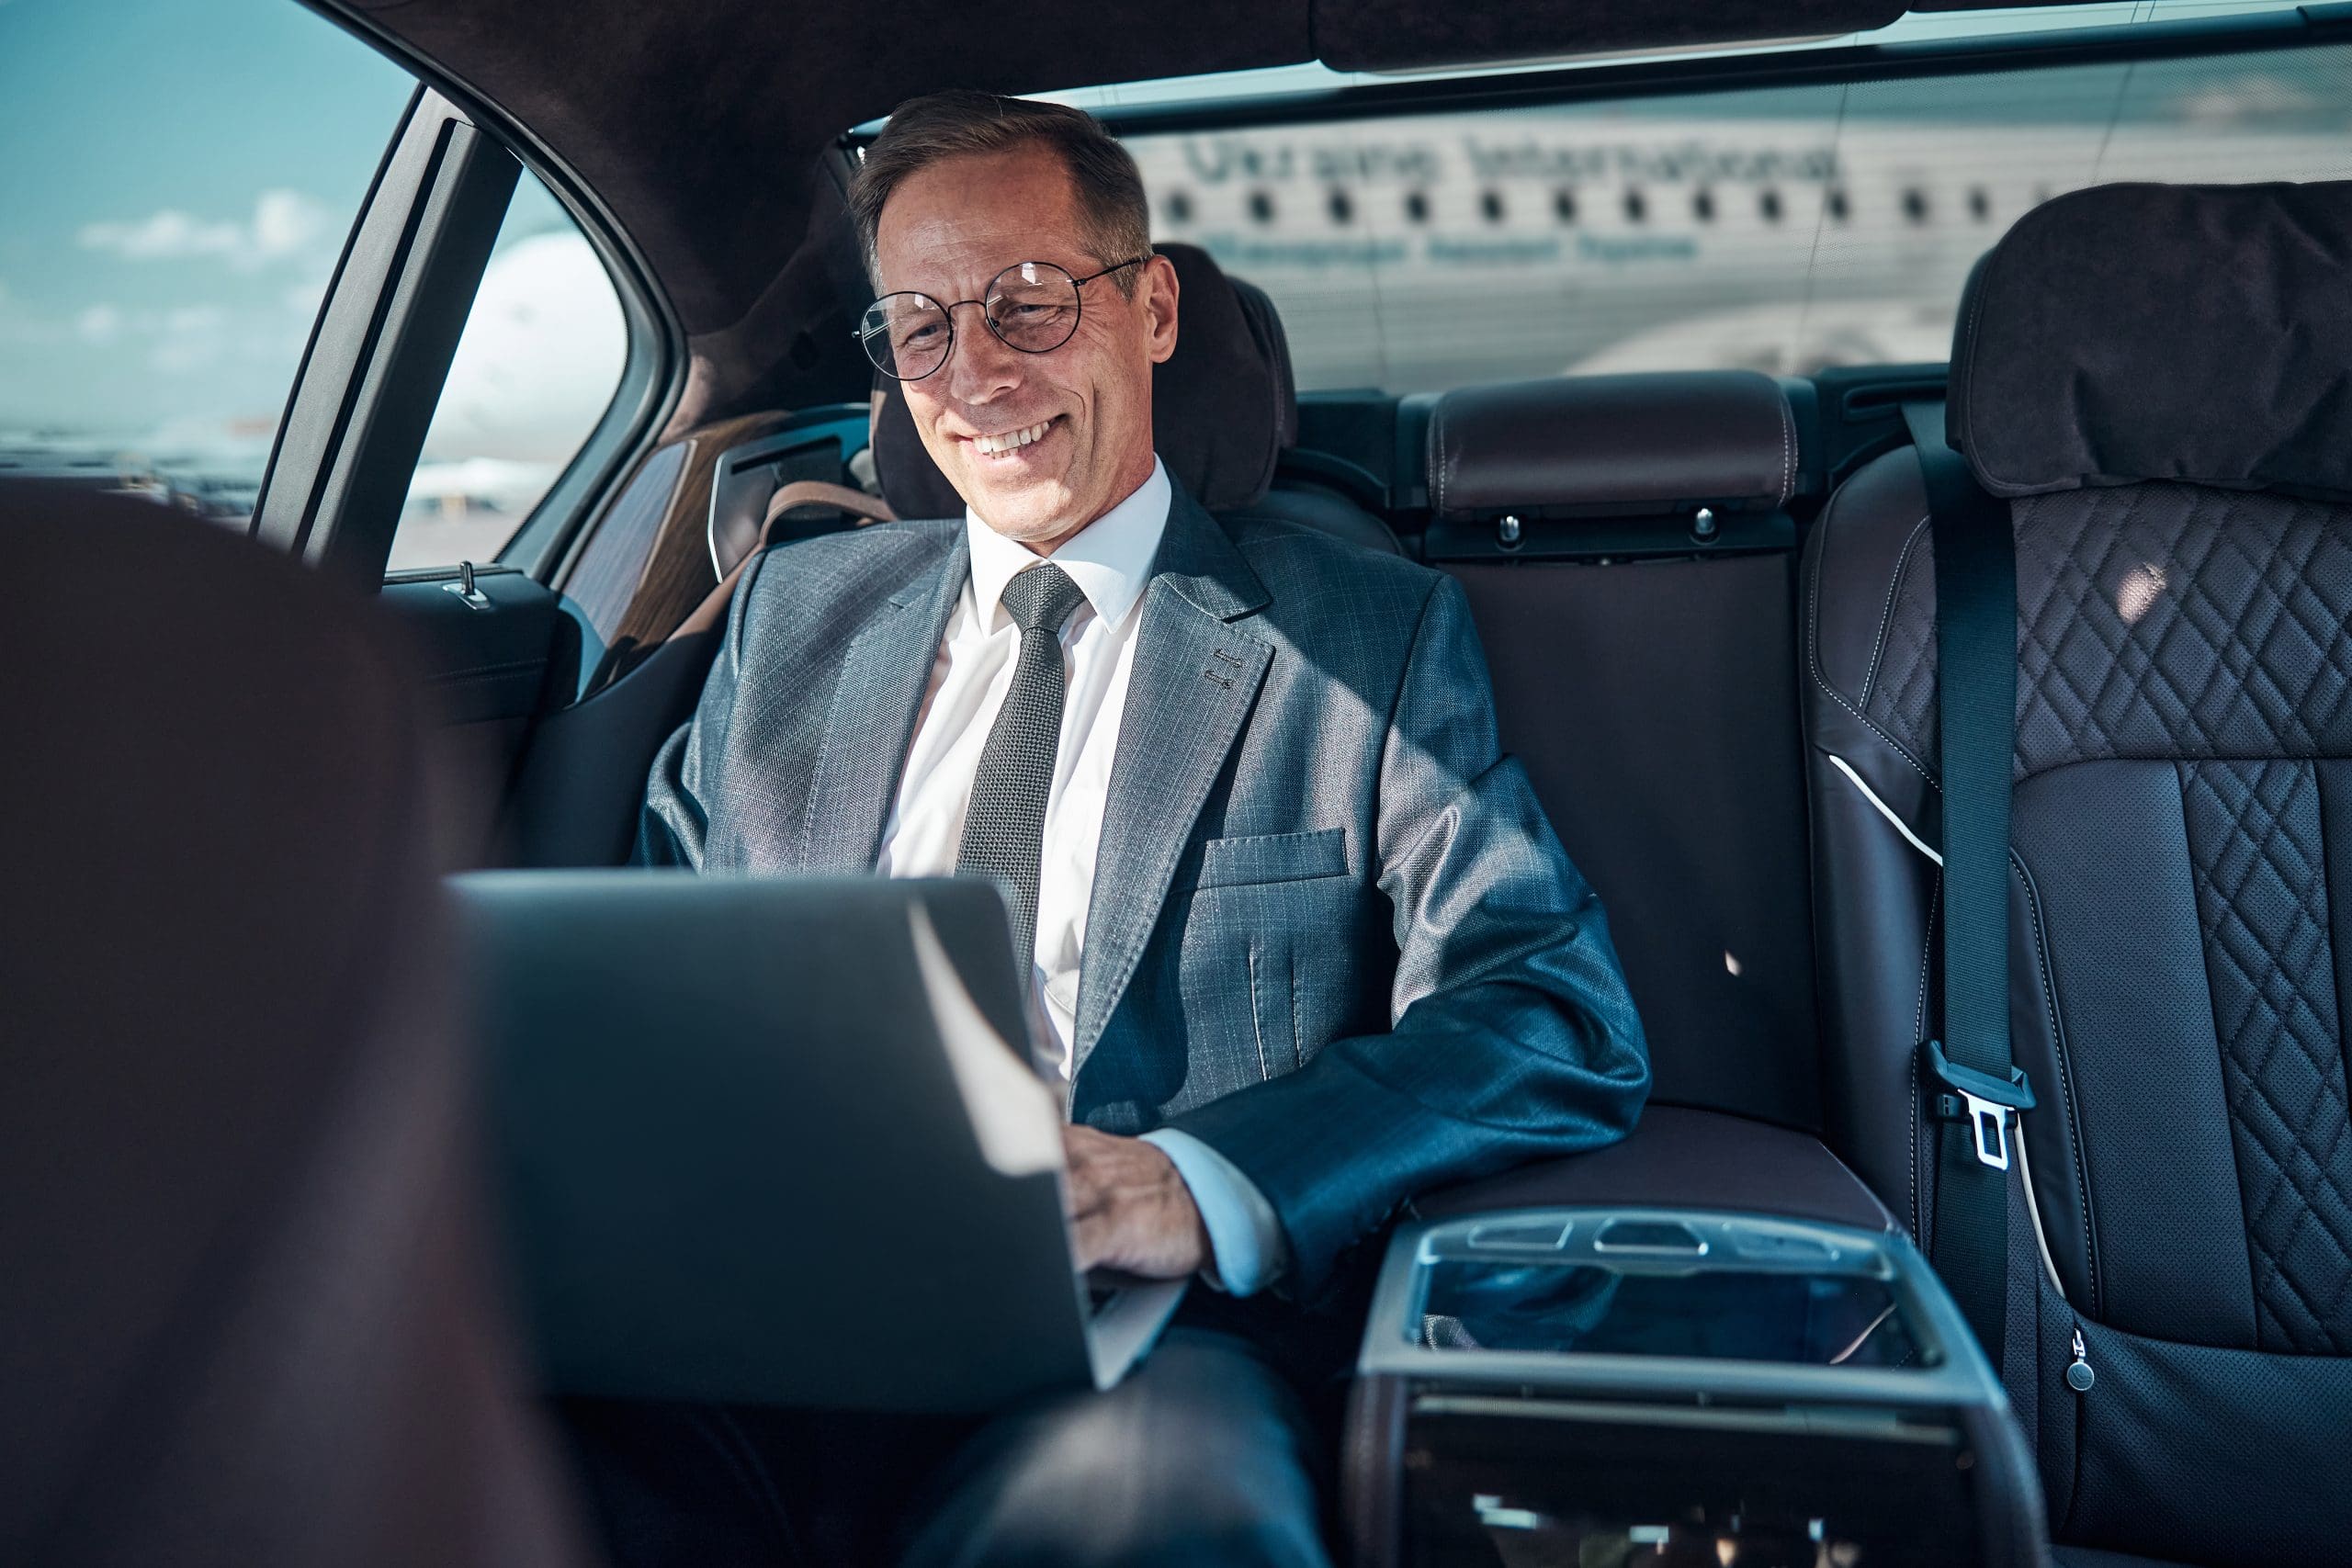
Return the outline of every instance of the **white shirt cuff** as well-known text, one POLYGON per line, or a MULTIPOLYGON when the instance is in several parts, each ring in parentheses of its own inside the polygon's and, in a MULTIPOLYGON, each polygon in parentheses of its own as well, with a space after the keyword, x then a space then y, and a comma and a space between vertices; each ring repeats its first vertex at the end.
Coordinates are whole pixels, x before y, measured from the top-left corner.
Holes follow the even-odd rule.
POLYGON ((1204 1141, 1175 1129, 1164 1128, 1143 1134, 1143 1139, 1166 1154, 1187 1186, 1207 1232, 1214 1260, 1214 1270, 1204 1270, 1210 1283, 1236 1297, 1251 1295, 1277 1277, 1287 1260, 1286 1242, 1278 1219, 1268 1200, 1238 1168, 1204 1141))

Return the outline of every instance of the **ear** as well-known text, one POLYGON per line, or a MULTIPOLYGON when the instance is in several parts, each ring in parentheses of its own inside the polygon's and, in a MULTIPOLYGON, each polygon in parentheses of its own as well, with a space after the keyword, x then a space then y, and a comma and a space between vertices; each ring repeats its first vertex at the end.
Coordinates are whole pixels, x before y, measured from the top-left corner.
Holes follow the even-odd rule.
POLYGON ((1163 255, 1155 255, 1142 266, 1137 292, 1146 324, 1148 356, 1152 364, 1165 363, 1173 354, 1177 342, 1180 285, 1172 263, 1163 255))

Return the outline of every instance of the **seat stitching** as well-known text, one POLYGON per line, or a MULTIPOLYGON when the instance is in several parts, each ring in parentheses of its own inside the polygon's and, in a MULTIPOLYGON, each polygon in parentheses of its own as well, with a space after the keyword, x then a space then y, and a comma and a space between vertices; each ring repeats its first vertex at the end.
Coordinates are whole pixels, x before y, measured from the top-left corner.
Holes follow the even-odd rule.
POLYGON ((1923 515, 1907 535, 1889 580, 1879 628, 1858 701, 1867 705, 1870 700, 1891 626, 1894 606, 1918 540, 1930 525, 1932 516, 1923 515))
POLYGON ((1923 1125, 1923 1098, 1918 1074, 1921 1047, 1927 1037, 1927 1006, 1930 979, 1931 956, 1940 905, 1941 870, 1939 866, 1932 878, 1926 934, 1923 940, 1920 978, 1915 1019, 1915 1042, 1909 1066, 1912 1089, 1909 1118, 1911 1150, 1909 1164, 1910 1202, 1916 1234, 1924 1236, 1924 1218, 1920 1211, 1919 1175, 1923 1125))
POLYGON ((2047 1017, 2052 1032, 2053 1055, 2059 1069, 2061 1097, 2064 1103, 2070 1130, 2069 1153, 2081 1193, 2081 1209, 2085 1245, 2085 1269, 2088 1309, 2095 1317, 2100 1313, 2100 1292, 2091 1201, 2076 1102, 2072 1090, 2069 1057, 2062 1019, 2054 1002, 2054 981, 2049 963, 2048 943, 2038 889, 2021 857, 2012 847, 2010 858, 2027 898, 2030 925, 2047 1017))
POLYGON ((1808 663, 1815 683, 1838 705, 1875 733, 1940 795, 1940 783, 1904 746, 1856 707, 1826 680, 1819 663, 1818 648, 1820 580, 1827 547, 1829 525, 1836 509, 1834 497, 1831 506, 1823 513, 1820 525, 1821 546, 1815 555, 1810 612, 1807 618, 1808 663))
POLYGON ((1788 393, 1773 389, 1778 394, 1778 407, 1781 411, 1781 503, 1788 506, 1788 498, 1797 491, 1797 418, 1788 406, 1788 393))

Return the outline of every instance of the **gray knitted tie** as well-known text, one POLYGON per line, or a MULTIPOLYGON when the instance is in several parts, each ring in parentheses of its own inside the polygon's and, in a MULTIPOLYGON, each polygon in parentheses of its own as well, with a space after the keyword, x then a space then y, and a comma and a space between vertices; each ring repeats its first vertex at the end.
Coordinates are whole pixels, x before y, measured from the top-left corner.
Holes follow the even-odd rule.
POLYGON ((1062 570, 1048 563, 1023 570, 1006 584, 1000 601, 1023 635, 1013 677, 978 764, 956 863, 957 874, 993 875, 1003 884, 1011 908, 1014 953, 1024 974, 1034 959, 1044 819, 1055 769, 1067 687, 1058 633, 1083 600, 1082 592, 1062 570))

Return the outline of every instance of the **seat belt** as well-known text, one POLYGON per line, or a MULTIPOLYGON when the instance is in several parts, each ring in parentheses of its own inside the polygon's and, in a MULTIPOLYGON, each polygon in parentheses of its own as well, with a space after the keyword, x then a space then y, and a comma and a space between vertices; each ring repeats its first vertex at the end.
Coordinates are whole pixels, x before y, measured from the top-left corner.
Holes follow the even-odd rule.
POLYGON ((788 513, 801 506, 822 506, 845 513, 861 528, 873 523, 896 521, 895 513, 883 499, 839 485, 816 480, 797 480, 781 486, 772 497, 763 522, 761 535, 751 549, 729 570, 701 603, 662 640, 671 641, 708 633, 725 624, 735 591, 752 560, 775 541, 779 521, 788 513))
POLYGON ((2017 668, 2015 561, 2009 507, 1977 486, 1964 457, 1948 446, 1939 405, 1906 403, 1905 410, 1928 499, 1935 569, 1943 869, 1943 1031, 1923 1045, 1928 1073, 1943 1087, 1934 1109, 1941 1122, 1930 1258, 1997 1371, 2004 1355, 2007 1269, 2007 1188, 2011 1123, 2035 1102, 2025 1076, 2012 1062, 2009 998, 2009 850, 2017 668))

